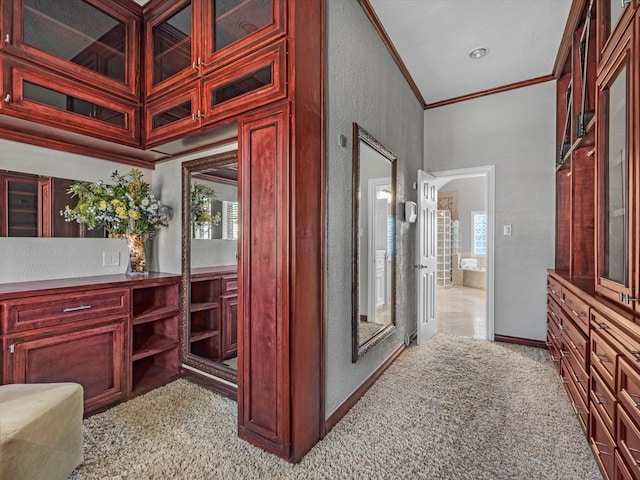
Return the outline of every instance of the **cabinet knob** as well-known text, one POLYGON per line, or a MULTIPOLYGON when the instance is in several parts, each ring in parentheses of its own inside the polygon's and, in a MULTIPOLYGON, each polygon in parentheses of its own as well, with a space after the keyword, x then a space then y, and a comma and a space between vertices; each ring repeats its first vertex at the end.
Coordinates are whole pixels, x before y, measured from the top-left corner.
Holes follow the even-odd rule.
POLYGON ((8 94, 3 98, 5 99, 3 99, 5 103, 10 103, 12 98, 11 95, 12 94, 8 94))

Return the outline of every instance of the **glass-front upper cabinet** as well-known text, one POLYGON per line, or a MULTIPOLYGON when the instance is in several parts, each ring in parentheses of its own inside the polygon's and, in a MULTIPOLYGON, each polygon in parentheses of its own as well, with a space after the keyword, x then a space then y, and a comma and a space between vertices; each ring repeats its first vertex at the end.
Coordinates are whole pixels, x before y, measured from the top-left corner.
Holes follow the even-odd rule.
POLYGON ((598 81, 598 175, 598 217, 597 228, 598 276, 596 288, 600 293, 627 305, 637 305, 635 299, 639 290, 637 275, 632 267, 637 256, 636 223, 633 219, 638 215, 637 206, 633 203, 637 186, 633 182, 638 169, 633 160, 635 156, 631 133, 635 120, 633 116, 634 94, 633 87, 635 71, 631 68, 634 50, 632 30, 628 31, 622 39, 612 60, 602 72, 598 81))
POLYGON ((153 97, 168 87, 183 85, 182 81, 207 73, 248 54, 284 34, 285 30, 284 14, 284 0, 181 0, 161 4, 146 13, 145 21, 148 26, 145 39, 146 47, 146 70, 152 74, 146 76, 146 95, 153 97))
POLYGON ((284 0, 205 0, 205 8, 203 14, 205 18, 202 51, 202 64, 205 71, 223 62, 229 61, 247 52, 284 33, 284 0))
POLYGON ((3 44, 7 51, 52 69, 66 73, 98 88, 136 100, 139 94, 137 80, 139 60, 139 43, 140 17, 117 2, 102 0, 67 0, 61 1, 39 0, 5 0, 3 7, 3 44))
POLYGON ((638 4, 638 0, 599 0, 599 5, 598 9, 600 18, 598 30, 600 52, 614 48, 615 39, 619 35, 613 35, 614 41, 609 41, 616 30, 620 33, 622 33, 633 16, 633 11, 638 4))

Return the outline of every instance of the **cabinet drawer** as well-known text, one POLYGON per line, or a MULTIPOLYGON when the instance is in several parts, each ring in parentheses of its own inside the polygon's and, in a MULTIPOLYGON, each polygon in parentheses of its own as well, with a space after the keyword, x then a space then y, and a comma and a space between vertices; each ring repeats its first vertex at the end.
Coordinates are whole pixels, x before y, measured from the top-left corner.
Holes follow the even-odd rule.
POLYGON ((586 433, 589 423, 589 412, 587 407, 577 389, 569 371, 568 363, 563 359, 561 363, 562 367, 562 372, 561 374, 563 382, 567 391, 572 408, 577 417, 584 432, 586 433))
POLYGON ((564 359, 567 365, 567 375, 570 376, 574 383, 576 390, 580 395, 584 403, 588 404, 589 381, 589 377, 583 368, 579 364, 578 360, 572 352, 570 355, 566 355, 564 359))
POLYGON ((609 430, 612 435, 614 431, 614 420, 616 401, 614 395, 606 385, 594 368, 591 368, 591 389, 590 394, 591 400, 600 414, 601 418, 609 430))
POLYGON ((548 314, 556 324, 556 325, 560 326, 562 322, 562 310, 560 306, 554 299, 551 295, 547 295, 547 312, 548 314))
POLYGON ((50 295, 31 297, 27 299, 12 300, 4 302, 4 316, 3 321, 5 333, 18 332, 48 326, 52 326, 109 315, 129 315, 129 289, 106 289, 84 293, 50 295))
POLYGON ((552 277, 547 275, 547 292, 559 302, 562 300, 562 288, 561 283, 552 277))
POLYGON ((619 451, 616 450, 615 455, 615 480, 636 480, 632 476, 625 462, 620 455, 619 451))
POLYGON ((562 303, 563 309, 582 331, 586 335, 588 334, 589 320, 589 305, 584 302, 567 289, 562 289, 562 303))
POLYGON ((576 325, 572 321, 568 320, 563 323, 563 331, 564 339, 569 348, 575 356, 577 361, 578 361, 583 369, 586 369, 587 361, 588 343, 588 339, 576 325))
POLYGON ((627 414, 624 408, 619 404, 617 407, 617 445, 620 452, 630 470, 633 478, 640 478, 640 431, 627 414))
POLYGON ((617 379, 618 383, 618 399, 635 422, 640 425, 640 373, 630 364, 626 358, 620 357, 618 361, 618 375, 617 379))
POLYGON ((596 460, 605 476, 605 478, 614 479, 615 463, 615 459, 614 455, 615 449, 615 443, 608 430, 595 407, 591 403, 590 428, 590 445, 596 460))
POLYGON ((616 360, 618 356, 616 350, 605 341, 596 330, 592 330, 591 335, 591 340, 590 345, 591 351, 590 355, 591 365, 594 366, 604 382, 612 391, 615 391, 616 360))
POLYGON ((230 275, 222 277, 222 293, 225 294, 231 292, 237 292, 238 284, 237 275, 230 275))
POLYGON ((546 343, 549 350, 550 356, 553 362, 554 366, 559 373, 561 373, 560 360, 561 362, 560 351, 560 347, 557 345, 556 340, 551 337, 551 333, 549 331, 547 334, 547 341, 546 343))

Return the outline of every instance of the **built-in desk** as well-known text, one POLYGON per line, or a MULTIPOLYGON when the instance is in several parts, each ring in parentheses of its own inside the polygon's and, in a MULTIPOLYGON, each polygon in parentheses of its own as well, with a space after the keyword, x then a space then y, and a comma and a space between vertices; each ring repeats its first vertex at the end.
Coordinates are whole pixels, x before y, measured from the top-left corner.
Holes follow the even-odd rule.
POLYGON ((151 273, 140 277, 118 275, 0 284, 0 333, 2 341, 2 383, 78 382, 84 387, 85 414, 92 413, 109 405, 160 386, 177 377, 179 372, 179 275, 151 273))

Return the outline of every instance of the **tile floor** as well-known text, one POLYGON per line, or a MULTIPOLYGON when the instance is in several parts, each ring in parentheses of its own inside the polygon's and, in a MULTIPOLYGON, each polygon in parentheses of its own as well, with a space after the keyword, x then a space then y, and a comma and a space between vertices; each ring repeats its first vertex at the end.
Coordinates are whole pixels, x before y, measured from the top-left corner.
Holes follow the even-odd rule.
POLYGON ((451 287, 438 287, 437 298, 438 332, 480 339, 486 339, 485 304, 485 291, 480 289, 458 286, 451 287))

